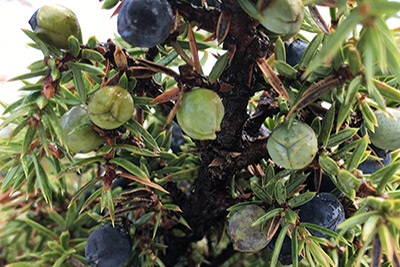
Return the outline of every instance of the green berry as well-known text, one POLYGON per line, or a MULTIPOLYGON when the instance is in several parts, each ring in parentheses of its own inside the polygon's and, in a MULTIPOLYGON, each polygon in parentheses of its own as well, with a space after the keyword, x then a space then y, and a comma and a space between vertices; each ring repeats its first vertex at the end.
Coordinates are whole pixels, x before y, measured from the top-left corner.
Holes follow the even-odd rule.
POLYGON ((300 31, 300 29, 303 19, 304 14, 303 5, 301 0, 276 0, 272 1, 271 5, 263 11, 262 16, 266 19, 260 23, 268 30, 272 32, 282 36, 282 39, 288 39, 300 31))
POLYGON ((28 23, 31 25, 33 31, 42 39, 55 47, 60 49, 64 49, 68 48, 68 38, 72 35, 76 37, 80 40, 82 39, 81 34, 81 29, 77 18, 73 11, 69 9, 59 5, 46 5, 37 10, 32 16, 28 23))
POLYGON ((134 105, 132 97, 128 91, 121 87, 117 86, 107 86, 101 88, 93 94, 89 101, 88 108, 90 119, 99 127, 105 129, 113 129, 117 128, 122 125, 126 122, 131 118, 134 111, 134 105))
POLYGON ((214 140, 216 137, 216 132, 220 131, 220 126, 224 113, 224 107, 220 98, 214 91, 202 88, 198 88, 184 94, 182 101, 176 113, 177 118, 179 125, 186 134, 195 139, 202 140, 214 140))
POLYGON ((304 9, 303 5, 302 0, 272 0, 265 2, 267 3, 263 8, 261 12, 258 11, 258 8, 256 2, 258 1, 247 1, 247 4, 241 4, 243 9, 251 16, 258 20, 262 26, 266 28, 270 37, 275 38, 279 36, 284 40, 290 39, 294 35, 299 32, 303 21, 304 13, 304 9))
POLYGON ((71 152, 78 153, 86 153, 92 151, 97 148, 104 143, 105 139, 103 137, 99 136, 97 132, 93 130, 91 121, 87 112, 87 111, 83 105, 79 105, 72 108, 63 115, 61 119, 61 125, 64 133, 66 137, 67 146, 71 152))
POLYGON ((268 245, 267 236, 267 230, 262 228, 262 225, 252 226, 252 225, 256 219, 266 213, 263 209, 258 206, 254 205, 248 205, 241 210, 235 213, 229 220, 229 231, 230 237, 232 241, 234 249, 239 251, 246 252, 257 252, 264 248, 264 247, 268 245))
POLYGON ((306 124, 299 122, 293 122, 289 128, 285 122, 274 129, 269 137, 267 145, 267 149, 270 156, 273 161, 285 169, 301 169, 309 165, 314 158, 318 149, 317 142, 317 138, 311 127, 306 124))
POLYGON ((370 140, 372 144, 379 148, 387 150, 395 150, 400 148, 400 110, 393 108, 387 108, 386 111, 390 114, 384 113, 386 112, 377 109, 374 113, 376 117, 378 124, 374 129, 374 133, 370 131, 370 140))

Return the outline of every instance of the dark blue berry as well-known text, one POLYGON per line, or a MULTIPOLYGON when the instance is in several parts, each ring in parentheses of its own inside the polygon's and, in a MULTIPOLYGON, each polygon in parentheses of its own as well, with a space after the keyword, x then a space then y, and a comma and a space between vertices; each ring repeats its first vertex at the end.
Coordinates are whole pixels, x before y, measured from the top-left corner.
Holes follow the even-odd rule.
POLYGON ((29 21, 29 23, 33 31, 34 31, 37 26, 37 14, 39 10, 38 8, 31 17, 29 21))
POLYGON ((319 171, 315 171, 314 175, 313 173, 309 175, 306 181, 306 188, 304 189, 309 189, 310 191, 325 192, 330 192, 336 188, 335 184, 333 183, 331 179, 326 173, 322 172, 321 177, 319 171))
MULTIPOLYGON (((312 223, 323 227, 330 230, 335 231, 337 227, 345 218, 344 209, 342 205, 336 197, 329 193, 323 192, 316 195, 312 200, 301 206, 299 213, 300 221, 312 223)), ((315 236, 320 237, 326 237, 326 234, 309 228, 310 233, 315 236)))
POLYGON ((129 235, 123 228, 119 227, 114 227, 110 224, 107 224, 100 227, 95 230, 89 235, 85 248, 85 255, 89 265, 96 267, 122 267, 127 261, 131 253, 132 247, 131 240, 129 235))
POLYGON ((309 43, 301 39, 295 39, 293 42, 288 45, 288 43, 285 43, 286 57, 286 61, 289 65, 294 66, 298 64, 304 53, 309 43))
POLYGON ((173 26, 174 16, 170 5, 167 0, 125 0, 120 10, 118 15, 117 28, 118 32, 125 41, 134 46, 143 47, 152 47, 164 41, 168 36, 173 26))
POLYGON ((92 194, 94 192, 98 190, 101 186, 100 184, 96 184, 95 187, 94 191, 92 191, 92 189, 90 188, 85 191, 84 196, 84 200, 86 201, 92 194))
POLYGON ((182 129, 176 124, 174 124, 170 127, 172 127, 172 130, 171 135, 172 133, 171 139, 171 143, 170 147, 171 149, 174 153, 178 153, 182 151, 181 146, 185 144, 186 142, 185 138, 184 140, 182 129))
MULTIPOLYGON (((357 167, 357 168, 362 171, 363 171, 363 174, 371 174, 377 171, 382 168, 380 164, 376 161, 367 160, 363 162, 357 167)), ((391 153, 390 153, 386 150, 381 149, 373 145, 370 145, 371 147, 379 158, 381 158, 381 163, 385 166, 387 166, 391 161, 391 153)))
MULTIPOLYGON (((281 264, 285 265, 289 265, 292 264, 292 254, 291 243, 291 239, 286 235, 283 242, 278 258, 281 264)), ((267 247, 270 253, 272 253, 274 249, 277 238, 281 229, 280 227, 270 242, 267 247)), ((298 261, 302 260, 302 256, 298 256, 298 261)))
MULTIPOLYGON (((300 207, 299 216, 300 222, 309 222, 321 226, 330 230, 335 231, 338 224, 344 221, 344 211, 343 207, 337 198, 332 194, 323 192, 318 194, 310 201, 300 207)), ((292 264, 292 260, 291 239, 286 234, 278 257, 278 259, 283 265, 288 265, 292 264)), ((274 249, 276 240, 281 229, 280 227, 267 247, 271 254, 274 249)), ((308 229, 312 235, 319 237, 326 237, 326 234, 312 229, 308 229)), ((298 256, 298 261, 302 260, 302 256, 298 256)))
POLYGON ((116 189, 114 188, 121 187, 123 191, 124 190, 129 188, 129 186, 133 181, 127 178, 123 177, 119 177, 115 179, 114 179, 112 184, 111 189, 116 189))

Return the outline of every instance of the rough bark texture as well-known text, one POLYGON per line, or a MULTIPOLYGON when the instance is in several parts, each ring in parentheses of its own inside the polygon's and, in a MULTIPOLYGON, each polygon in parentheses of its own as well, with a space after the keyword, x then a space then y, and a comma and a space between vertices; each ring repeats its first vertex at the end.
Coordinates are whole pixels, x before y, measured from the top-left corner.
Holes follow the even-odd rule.
MULTIPOLYGON (((271 96, 266 94, 262 98, 255 114, 249 115, 247 108, 249 100, 259 88, 255 89, 255 83, 259 84, 262 79, 256 70, 256 60, 265 56, 269 46, 269 39, 265 36, 260 36, 252 26, 253 22, 251 18, 243 12, 236 0, 222 2, 221 12, 215 9, 209 11, 201 9, 179 1, 170 1, 174 8, 188 21, 196 23, 200 28, 215 33, 220 13, 232 13, 229 31, 223 46, 235 52, 230 65, 226 68, 220 78, 220 84, 225 83, 233 86, 230 92, 224 93, 219 92, 225 108, 225 113, 221 126, 221 131, 217 133, 217 139, 213 141, 201 142, 196 143, 201 153, 201 164, 198 177, 194 182, 191 192, 188 196, 179 190, 175 183, 169 183, 166 189, 170 191, 173 202, 180 206, 187 221, 192 227, 192 231, 187 230, 187 235, 181 239, 169 234, 166 241, 168 248, 165 255, 162 259, 167 266, 173 266, 182 257, 188 258, 191 243, 200 240, 212 230, 222 231, 226 218, 227 208, 233 204, 229 186, 234 175, 239 171, 267 156, 266 142, 268 138, 259 130, 266 117, 278 111, 269 100, 271 96), (220 165, 208 167, 216 158, 223 159, 220 165)), ((210 259, 214 267, 222 263, 233 253, 233 249, 228 247, 222 254, 214 259, 210 259)), ((271 89, 266 86, 266 90, 271 89)))
MULTIPOLYGON (((187 234, 183 237, 175 237, 170 229, 163 233, 167 247, 165 255, 159 255, 167 266, 174 266, 178 261, 183 260, 189 265, 195 264, 190 260, 191 244, 213 233, 221 234, 225 226, 227 210, 234 202, 231 196, 230 185, 234 176, 240 171, 268 156, 266 145, 269 132, 263 125, 266 117, 272 116, 277 113, 278 109, 273 101, 276 96, 257 69, 256 59, 265 57, 269 48, 269 38, 255 29, 256 23, 241 8, 236 0, 226 0, 221 5, 221 10, 216 9, 210 10, 195 7, 177 0, 170 0, 171 5, 185 20, 204 30, 215 33, 221 16, 228 19, 229 27, 225 26, 229 31, 222 34, 224 38, 223 46, 230 55, 230 63, 223 72, 218 83, 211 84, 187 64, 179 67, 179 74, 172 73, 181 88, 207 87, 217 92, 222 99, 225 110, 224 117, 221 124, 221 131, 217 133, 217 139, 210 141, 195 141, 201 156, 201 163, 198 176, 194 182, 189 194, 182 192, 174 182, 167 183, 166 188, 170 193, 171 200, 180 207, 183 212, 183 216, 191 226, 192 230, 176 225, 187 234), (265 90, 253 115, 248 113, 248 103, 251 97, 259 90, 265 90), (223 85, 231 90, 222 90, 223 85)), ((128 57, 128 68, 126 72, 128 76, 136 77, 137 81, 135 92, 141 96, 145 95, 154 98, 164 93, 164 88, 152 79, 155 69, 147 69, 132 57, 128 57)), ((113 69, 117 65, 113 56, 116 49, 115 44, 110 40, 99 48, 113 69)), ((219 255, 212 255, 208 259, 212 266, 217 266, 222 263, 234 253, 231 245, 219 255)), ((173 109, 174 105, 172 101, 157 104, 162 113, 167 116, 173 109)), ((145 56, 148 62, 154 60, 159 51, 155 47, 148 50, 145 56)), ((174 42, 178 34, 174 31, 164 43, 174 42)), ((118 75, 116 75, 105 83, 109 84, 116 83, 118 75)), ((142 120, 143 112, 139 107, 136 111, 142 120)))

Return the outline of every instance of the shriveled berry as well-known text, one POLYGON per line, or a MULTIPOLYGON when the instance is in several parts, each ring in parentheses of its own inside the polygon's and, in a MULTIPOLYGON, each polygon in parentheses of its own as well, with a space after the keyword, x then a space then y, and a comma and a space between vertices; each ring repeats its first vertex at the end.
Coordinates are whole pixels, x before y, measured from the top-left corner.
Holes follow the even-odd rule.
POLYGON ((107 86, 101 88, 93 94, 89 101, 88 108, 89 115, 91 119, 95 124, 101 128, 106 129, 114 129, 122 125, 130 119, 133 113, 134 109, 133 101, 132 97, 129 92, 121 87, 117 86, 107 86))
POLYGON ((220 131, 220 127, 224 114, 224 107, 220 98, 214 91, 202 88, 199 88, 185 93, 176 114, 179 125, 186 134, 195 139, 202 140, 212 140, 216 138, 216 132, 220 131))
MULTIPOLYGON (((382 168, 382 167, 379 163, 379 162, 371 160, 367 160, 363 162, 357 167, 360 170, 362 170, 364 174, 371 174, 382 168)), ((387 166, 391 161, 391 153, 390 153, 386 150, 381 149, 373 145, 371 145, 372 148, 376 154, 381 160, 379 161, 384 165, 382 166, 387 166)))
POLYGON ((152 47, 164 41, 168 36, 173 26, 174 16, 170 5, 167 0, 125 0, 120 10, 118 15, 117 28, 118 32, 125 41, 134 46, 143 47, 152 47))
POLYGON ((400 148, 400 110, 393 108, 386 108, 387 112, 391 114, 391 116, 380 110, 376 110, 374 113, 376 117, 378 124, 375 128, 375 132, 370 132, 370 140, 372 144, 379 148, 389 150, 395 150, 400 148))
POLYGON ((299 122, 294 122, 289 126, 285 123, 277 126, 272 132, 268 140, 267 147, 268 152, 272 160, 283 168, 290 169, 301 169, 309 165, 314 158, 318 149, 317 144, 317 138, 311 127, 306 124, 299 122))
POLYGON ((296 39, 288 45, 287 46, 285 42, 286 57, 286 61, 289 65, 294 66, 298 64, 304 53, 309 44, 309 43, 301 39, 296 39))
POLYGON ((86 153, 92 151, 97 148, 104 143, 105 139, 98 134, 92 127, 92 123, 86 109, 83 105, 79 105, 73 107, 62 116, 60 122, 61 122, 61 126, 66 137, 67 146, 71 152, 78 153, 86 153))
POLYGON ((121 227, 114 227, 110 224, 106 224, 98 228, 91 233, 88 238, 86 243, 85 250, 85 255, 88 262, 90 266, 97 267, 122 267, 126 262, 128 260, 131 253, 132 247, 130 235, 121 227))
POLYGON ((267 239, 267 231, 263 229, 261 225, 256 226, 252 226, 252 224, 257 218, 265 213, 263 209, 258 206, 254 205, 248 205, 241 210, 235 213, 229 220, 229 231, 230 237, 232 241, 234 249, 239 251, 246 252, 256 252, 264 248, 268 244, 267 239))
MULTIPOLYGON (((336 231, 337 226, 345 219, 344 209, 342 205, 336 197, 329 193, 323 192, 316 195, 312 200, 301 206, 299 214, 300 220, 302 222, 307 222, 312 223, 333 231, 336 231)), ((326 237, 326 234, 309 228, 309 232, 313 235, 319 237, 326 237)))
POLYGON ((69 9, 59 5, 46 5, 37 10, 32 16, 29 21, 32 29, 41 39, 57 48, 62 49, 68 48, 68 38, 72 35, 76 37, 81 40, 81 29, 77 18, 73 11, 69 9))

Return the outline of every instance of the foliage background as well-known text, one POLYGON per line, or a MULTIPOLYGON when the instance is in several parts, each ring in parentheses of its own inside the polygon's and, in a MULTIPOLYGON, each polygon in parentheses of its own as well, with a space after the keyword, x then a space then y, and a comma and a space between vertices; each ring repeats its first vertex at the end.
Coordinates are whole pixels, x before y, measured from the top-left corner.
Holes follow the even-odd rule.
MULTIPOLYGON (((66 215, 64 223, 55 213, 52 214, 53 218, 51 218, 55 221, 60 220, 58 221, 60 228, 56 230, 61 233, 59 237, 54 235, 54 233, 50 232, 31 221, 27 220, 19 223, 22 223, 27 230, 30 227, 35 230, 40 232, 40 234, 44 237, 43 240, 48 238, 52 238, 60 242, 60 244, 56 242, 48 242, 46 247, 52 250, 47 252, 52 253, 56 252, 60 254, 60 250, 62 253, 66 252, 64 260, 72 254, 75 253, 69 250, 69 245, 73 245, 75 249, 77 248, 82 249, 82 243, 78 243, 84 240, 76 240, 72 242, 69 242, 69 232, 65 231, 67 230, 71 232, 78 231, 78 232, 82 230, 78 229, 74 229, 75 226, 71 224, 71 218, 75 216, 76 210, 74 210, 73 204, 66 215), (61 251, 59 245, 60 245, 62 249, 61 251), (29 225, 29 227, 26 226, 29 225)), ((39 252, 34 251, 38 249, 34 247, 30 249, 34 252, 25 256, 26 259, 37 258, 41 256, 39 252)), ((367 205, 370 205, 378 210, 382 208, 381 212, 386 212, 385 208, 380 207, 379 204, 375 203, 372 201, 367 205)), ((155 261, 153 262, 158 263, 157 259, 151 258, 151 254, 149 251, 148 258, 145 259, 150 262, 155 261)), ((314 242, 320 243, 326 245, 327 243, 322 240, 314 240, 314 242)), ((16 229, 21 229, 22 225, 15 225, 16 229)), ((360 217, 360 222, 364 222, 361 219, 365 219, 366 215, 362 215, 365 216, 361 218, 360 217)), ((46 210, 45 206, 40 206, 37 208, 43 208, 43 210, 46 210)), ((156 244, 160 246, 158 249, 162 250, 162 244, 156 244)), ((379 215, 376 213, 370 213, 367 215, 379 215)), ((385 247, 385 252, 388 252, 389 247, 385 247)), ((397 188, 394 187, 389 189, 396 191, 397 188)), ((381 218, 386 218, 384 213, 381 218)), ((40 220, 40 216, 34 219, 40 220)), ((51 258, 51 254, 47 254, 48 257, 51 258)), ((395 199, 397 195, 394 194, 393 196, 395 199)), ((45 243, 39 242, 42 246, 45 243)), ((84 42, 88 39, 84 37, 84 42)), ((22 260, 25 258, 21 258, 17 260, 22 260)), ((81 22, 82 26, 85 22, 81 22)), ((48 210, 50 215, 52 212, 48 210)), ((377 217, 373 217, 375 218, 380 219, 377 217)), ((384 233, 385 229, 382 230, 384 233)), ((62 210, 59 212, 63 212, 62 210)), ((140 225, 138 222, 138 226, 140 225)), ((393 231, 393 229, 389 229, 393 231)), ((254 188, 251 189, 255 190, 254 188)), ((172 208, 172 206, 169 207, 172 208)), ((95 225, 92 226, 95 227, 95 225)), ((80 227, 76 226, 78 228, 80 227)), ((81 260, 84 261, 84 259, 81 260)))

